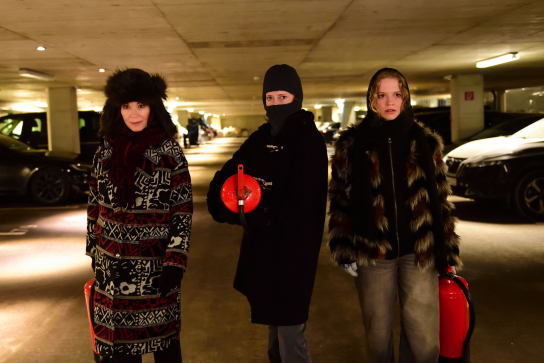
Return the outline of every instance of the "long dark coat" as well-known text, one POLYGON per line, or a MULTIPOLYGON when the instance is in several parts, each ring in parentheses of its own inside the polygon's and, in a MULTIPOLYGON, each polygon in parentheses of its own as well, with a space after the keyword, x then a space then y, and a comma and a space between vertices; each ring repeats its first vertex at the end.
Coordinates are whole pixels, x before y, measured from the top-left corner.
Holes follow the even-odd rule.
POLYGON ((185 270, 190 238, 192 215, 192 188, 187 162, 179 145, 170 137, 152 146, 140 157, 136 174, 136 206, 129 208, 112 203, 114 187, 108 179, 112 149, 106 140, 95 155, 90 183, 90 190, 88 212, 86 254, 95 258, 95 281, 92 297, 94 308, 93 326, 96 336, 95 348, 100 355, 111 356, 115 353, 143 354, 168 348, 173 340, 179 340, 180 324, 180 292, 178 287, 164 297, 160 297, 158 282, 164 264, 185 270))
POLYGON ((220 191, 225 179, 237 173, 238 164, 244 164, 244 172, 256 178, 264 191, 258 208, 246 215, 250 233, 244 233, 234 284, 234 288, 246 296, 251 306, 251 318, 253 323, 282 326, 302 324, 307 321, 310 301, 313 289, 318 257, 322 239, 326 210, 328 164, 326 146, 313 121, 313 116, 310 112, 300 111, 287 120, 277 137, 271 137, 269 124, 265 124, 252 134, 248 139, 216 175, 210 185, 208 196, 209 211, 216 221, 240 224, 237 214, 229 211, 220 200, 220 191))

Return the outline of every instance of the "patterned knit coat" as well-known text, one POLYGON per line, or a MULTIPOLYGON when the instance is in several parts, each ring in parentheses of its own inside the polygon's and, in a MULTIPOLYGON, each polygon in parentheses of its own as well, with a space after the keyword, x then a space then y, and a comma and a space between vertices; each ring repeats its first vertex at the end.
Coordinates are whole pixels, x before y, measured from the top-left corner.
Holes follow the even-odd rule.
POLYGON ((180 323, 180 295, 179 286, 162 299, 158 290, 158 283, 163 265, 175 266, 185 270, 191 229, 192 213, 192 191, 187 162, 179 145, 170 137, 152 146, 140 158, 136 172, 136 204, 132 209, 112 203, 114 188, 108 178, 111 162, 112 149, 106 140, 95 155, 90 183, 87 230, 86 254, 95 258, 95 282, 91 299, 94 306, 93 326, 96 336, 95 350, 102 356, 111 356, 115 353, 142 354, 168 348, 174 339, 179 339, 180 323))
MULTIPOLYGON (((379 172, 380 161, 376 151, 372 146, 372 138, 370 130, 358 130, 367 126, 362 122, 351 127, 344 131, 335 146, 335 153, 332 159, 332 178, 329 185, 330 211, 330 220, 329 224, 331 257, 334 262, 341 263, 355 261, 360 265, 367 265, 376 259, 384 258, 387 251, 391 249, 391 242, 385 238, 389 222, 385 216, 383 195, 379 192, 383 180, 379 172), (359 165, 365 169, 363 174, 370 179, 370 193, 357 201, 354 191, 361 182, 354 168, 359 165), (361 151, 356 144, 362 138, 367 138, 368 149, 361 151), (365 223, 369 224, 366 229, 358 227, 365 223), (363 205, 362 200, 366 200, 371 205, 363 205)), ((436 263, 447 261, 451 266, 462 267, 459 255, 459 238, 455 232, 455 218, 450 215, 454 205, 446 199, 451 192, 445 176, 445 165, 442 159, 443 144, 440 136, 422 125, 412 122, 409 132, 410 150, 406 157, 407 174, 404 180, 408 186, 408 197, 405 202, 409 207, 409 229, 415 240, 415 264, 424 269, 430 265, 434 259, 441 258, 436 263)))

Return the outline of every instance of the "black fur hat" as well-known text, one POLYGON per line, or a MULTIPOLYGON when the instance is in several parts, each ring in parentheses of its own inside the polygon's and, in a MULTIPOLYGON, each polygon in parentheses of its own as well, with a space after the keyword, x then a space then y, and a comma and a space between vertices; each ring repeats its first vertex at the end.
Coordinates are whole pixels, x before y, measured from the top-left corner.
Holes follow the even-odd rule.
POLYGON ((124 125, 123 121, 118 122, 120 115, 120 110, 122 105, 130 102, 140 102, 150 106, 152 117, 149 127, 161 127, 166 133, 170 137, 176 134, 177 130, 171 119, 171 117, 164 106, 163 101, 167 99, 166 91, 167 87, 166 80, 158 74, 150 74, 140 69, 133 68, 115 70, 109 77, 105 87, 106 103, 105 103, 100 121, 100 128, 99 135, 105 137, 110 137, 115 131, 116 127, 124 125))

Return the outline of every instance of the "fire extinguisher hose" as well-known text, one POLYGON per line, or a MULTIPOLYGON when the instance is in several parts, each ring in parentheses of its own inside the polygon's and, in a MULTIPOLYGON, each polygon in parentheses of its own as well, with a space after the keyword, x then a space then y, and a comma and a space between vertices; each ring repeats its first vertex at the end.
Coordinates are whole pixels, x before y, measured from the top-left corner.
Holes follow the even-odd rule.
POLYGON ((469 326, 463 345, 462 363, 470 363, 470 343, 471 337, 473 333, 475 325, 475 311, 472 298, 469 291, 462 281, 455 276, 452 279, 462 290, 467 300, 469 307, 469 326))
POLYGON ((249 233, 249 229, 245 218, 244 207, 244 203, 243 199, 239 199, 239 211, 240 221, 243 228, 246 233, 249 233))

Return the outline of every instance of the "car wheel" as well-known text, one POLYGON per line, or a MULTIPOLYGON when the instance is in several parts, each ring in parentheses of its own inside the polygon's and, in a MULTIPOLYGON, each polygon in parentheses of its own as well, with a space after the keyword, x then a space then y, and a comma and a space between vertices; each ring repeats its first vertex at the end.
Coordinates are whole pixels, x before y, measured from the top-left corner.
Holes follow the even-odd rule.
POLYGON ((70 193, 70 183, 68 177, 63 173, 54 169, 44 169, 38 171, 32 178, 30 184, 30 191, 33 199, 40 203, 49 205, 60 204, 66 201, 70 193))
POLYGON ((514 195, 513 197, 515 206, 517 211, 525 216, 539 220, 544 220, 544 171, 533 171, 523 176, 518 182, 514 190, 514 195))

